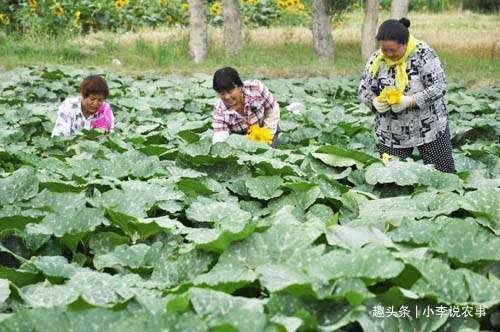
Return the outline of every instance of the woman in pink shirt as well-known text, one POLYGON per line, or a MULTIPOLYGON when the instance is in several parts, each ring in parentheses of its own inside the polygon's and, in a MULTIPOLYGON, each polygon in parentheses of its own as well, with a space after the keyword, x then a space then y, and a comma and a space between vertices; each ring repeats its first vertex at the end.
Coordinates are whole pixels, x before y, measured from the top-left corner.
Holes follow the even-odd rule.
POLYGON ((100 129, 109 132, 113 131, 114 125, 114 117, 110 105, 105 100, 109 94, 109 90, 106 82, 100 75, 92 75, 85 78, 80 85, 80 96, 69 97, 59 106, 58 115, 55 125, 52 132, 52 137, 57 136, 70 136, 83 129, 100 129))

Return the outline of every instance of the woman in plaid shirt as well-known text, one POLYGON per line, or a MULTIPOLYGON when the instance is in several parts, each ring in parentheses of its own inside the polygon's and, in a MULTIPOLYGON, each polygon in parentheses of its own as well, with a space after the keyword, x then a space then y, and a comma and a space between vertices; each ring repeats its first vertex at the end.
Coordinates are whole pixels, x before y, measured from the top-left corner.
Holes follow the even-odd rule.
POLYGON ((231 133, 246 134, 250 126, 256 124, 269 129, 274 137, 271 146, 276 146, 279 132, 279 125, 280 111, 278 103, 263 83, 258 80, 254 80, 242 81, 237 71, 229 66, 216 71, 213 78, 213 89, 218 93, 219 97, 214 107, 213 116, 213 143, 224 141, 231 133))
POLYGON ((440 61, 434 50, 425 43, 413 37, 409 32, 410 20, 403 18, 398 21, 391 19, 383 22, 379 28, 376 38, 381 48, 374 52, 368 62, 362 76, 358 93, 361 100, 375 112, 375 131, 378 141, 378 149, 381 154, 385 153, 405 159, 411 156, 413 149, 417 148, 425 164, 433 164, 435 168, 444 172, 455 172, 448 122, 448 116, 444 96, 446 92, 446 83, 444 71, 440 61), (377 98, 385 87, 394 87, 401 95, 399 102, 390 105, 386 100, 377 98))

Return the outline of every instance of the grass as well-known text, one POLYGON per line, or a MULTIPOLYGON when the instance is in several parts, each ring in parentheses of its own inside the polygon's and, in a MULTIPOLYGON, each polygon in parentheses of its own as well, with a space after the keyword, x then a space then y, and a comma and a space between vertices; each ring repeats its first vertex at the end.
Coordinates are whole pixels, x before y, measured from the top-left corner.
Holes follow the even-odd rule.
MULTIPOLYGON (((163 28, 135 33, 117 34, 102 32, 90 35, 65 38, 29 37, 16 38, 8 35, 0 43, 0 62, 6 69, 21 66, 55 64, 82 66, 96 66, 115 72, 127 74, 141 74, 146 72, 163 73, 175 73, 187 75, 197 72, 211 73, 221 66, 229 65, 237 67, 244 75, 254 75, 272 77, 287 77, 351 75, 359 75, 364 65, 361 60, 359 43, 362 13, 356 12, 347 16, 339 27, 333 30, 333 34, 336 44, 336 58, 332 61, 319 61, 315 58, 311 45, 311 32, 305 28, 259 28, 245 31, 243 52, 238 57, 228 57, 224 53, 221 29, 209 29, 210 40, 209 57, 201 64, 193 64, 188 57, 188 33, 186 29, 163 28), (113 59, 120 59, 121 66, 113 65, 113 59)), ((412 21, 411 31, 416 37, 424 40, 436 49, 445 66, 450 81, 461 81, 470 85, 497 85, 500 75, 500 43, 498 39, 500 23, 499 15, 482 15, 465 12, 464 13, 422 14, 416 13, 409 16, 412 21)), ((387 17, 381 16, 380 21, 387 17)))

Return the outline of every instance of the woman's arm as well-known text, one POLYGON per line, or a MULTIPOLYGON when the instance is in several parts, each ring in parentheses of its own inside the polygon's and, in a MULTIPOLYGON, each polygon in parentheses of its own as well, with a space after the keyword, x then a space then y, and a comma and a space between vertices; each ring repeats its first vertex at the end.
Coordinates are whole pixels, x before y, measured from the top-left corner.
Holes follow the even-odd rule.
POLYGON ((227 123, 225 119, 224 112, 225 107, 221 99, 219 99, 214 106, 212 125, 213 131, 212 142, 213 144, 224 141, 229 137, 230 131, 227 123))
POLYGON ((373 99, 377 96, 372 90, 373 80, 377 78, 371 78, 370 67, 375 58, 377 54, 376 52, 372 54, 365 67, 363 71, 359 87, 358 88, 358 96, 361 102, 363 103, 373 110, 373 99))
POLYGON ((264 127, 270 129, 274 136, 275 132, 276 133, 280 118, 280 108, 278 103, 276 99, 270 92, 266 86, 262 82, 258 81, 259 86, 259 90, 261 95, 264 99, 264 127))
POLYGON ((421 82, 425 89, 414 94, 416 105, 421 109, 428 107, 437 100, 444 97, 446 90, 446 80, 444 71, 441 63, 437 55, 433 49, 426 47, 419 56, 421 59, 421 65, 419 69, 419 74, 421 82))
POLYGON ((70 136, 71 134, 72 117, 71 110, 71 105, 64 101, 59 107, 58 112, 58 116, 55 123, 51 136, 53 137, 58 136, 70 136))

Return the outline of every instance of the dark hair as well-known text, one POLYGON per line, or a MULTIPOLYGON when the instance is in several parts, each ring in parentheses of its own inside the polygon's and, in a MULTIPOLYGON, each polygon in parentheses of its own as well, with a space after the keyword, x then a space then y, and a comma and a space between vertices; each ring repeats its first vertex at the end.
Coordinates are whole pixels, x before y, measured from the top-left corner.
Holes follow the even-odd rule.
POLYGON ((213 80, 213 88, 216 92, 229 91, 236 87, 242 87, 243 83, 237 71, 230 67, 226 67, 219 69, 214 73, 213 80))
POLYGON ((85 98, 92 94, 102 94, 106 99, 109 94, 109 89, 105 80, 101 76, 97 75, 90 75, 83 80, 80 85, 80 91, 81 95, 85 98))
POLYGON ((411 22, 406 18, 401 18, 400 20, 390 19, 387 20, 382 23, 379 28, 376 37, 377 41, 388 40, 392 40, 396 41, 400 44, 406 44, 409 39, 409 32, 408 28, 410 27, 411 22))

